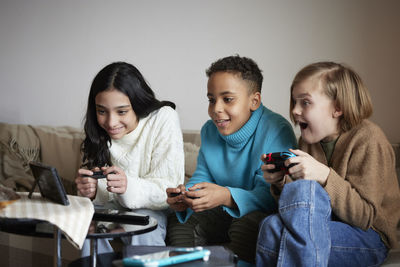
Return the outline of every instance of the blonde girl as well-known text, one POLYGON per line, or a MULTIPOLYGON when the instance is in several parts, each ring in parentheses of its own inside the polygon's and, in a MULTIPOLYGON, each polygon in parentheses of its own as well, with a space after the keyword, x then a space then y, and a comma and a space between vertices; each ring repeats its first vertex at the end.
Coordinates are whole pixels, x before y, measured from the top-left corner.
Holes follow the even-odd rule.
POLYGON ((300 126, 301 132, 298 150, 290 150, 297 156, 286 160, 285 165, 297 164, 288 169, 289 174, 268 172, 275 167, 271 163, 262 167, 265 180, 272 184, 271 191, 279 202, 279 213, 266 218, 261 224, 257 245, 257 266, 378 266, 385 260, 388 250, 396 245, 396 227, 399 220, 400 208, 399 187, 395 171, 394 151, 381 129, 367 118, 372 114, 372 106, 369 94, 360 77, 351 69, 343 65, 331 62, 319 62, 304 67, 295 77, 291 87, 291 98, 290 107, 292 120, 300 126))

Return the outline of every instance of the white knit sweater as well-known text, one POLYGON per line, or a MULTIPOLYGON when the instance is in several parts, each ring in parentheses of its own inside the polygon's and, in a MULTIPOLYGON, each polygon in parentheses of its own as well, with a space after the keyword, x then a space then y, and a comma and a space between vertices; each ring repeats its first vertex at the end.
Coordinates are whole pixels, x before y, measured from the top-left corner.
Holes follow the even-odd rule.
POLYGON ((127 177, 127 191, 123 194, 110 193, 106 189, 106 179, 102 179, 98 180, 97 194, 94 203, 103 205, 108 201, 116 200, 123 206, 131 209, 146 208, 156 210, 164 209, 168 207, 166 200, 167 197, 165 189, 169 187, 175 187, 184 182, 184 158, 182 134, 178 116, 176 111, 169 107, 163 107, 158 110, 154 111, 145 118, 140 119, 137 127, 130 133, 118 140, 113 140, 110 148, 111 158, 113 165, 118 166, 124 170, 127 177))

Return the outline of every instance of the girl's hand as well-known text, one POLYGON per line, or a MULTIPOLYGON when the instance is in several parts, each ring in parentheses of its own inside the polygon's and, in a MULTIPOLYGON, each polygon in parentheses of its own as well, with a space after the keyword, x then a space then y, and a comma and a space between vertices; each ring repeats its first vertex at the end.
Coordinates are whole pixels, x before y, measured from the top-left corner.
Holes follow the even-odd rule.
POLYGON ((310 180, 314 180, 321 184, 322 186, 326 186, 326 181, 330 171, 329 167, 321 163, 315 159, 307 153, 297 149, 296 150, 288 149, 297 156, 293 157, 287 160, 289 164, 294 163, 299 163, 289 169, 289 174, 293 180, 300 179, 310 180))
MULTIPOLYGON (((285 179, 284 178, 285 173, 282 169, 282 171, 274 172, 269 172, 269 170, 271 170, 275 168, 275 165, 273 164, 263 164, 261 167, 262 172, 263 170, 263 176, 266 182, 272 184, 276 185, 278 188, 282 189, 284 184, 285 179)), ((264 163, 266 158, 266 153, 261 156, 261 159, 264 163)))
POLYGON ((184 185, 180 184, 178 187, 174 188, 168 188, 166 189, 167 197, 167 202, 172 209, 179 212, 184 211, 189 207, 184 201, 185 196, 181 193, 186 191, 186 187, 184 185), (179 194, 177 196, 173 196, 170 194, 175 194, 173 193, 179 194))
POLYGON ((199 212, 210 209, 214 208, 221 205, 229 207, 234 207, 235 203, 232 198, 229 189, 215 184, 206 182, 202 182, 195 185, 187 189, 189 190, 182 193, 185 195, 184 201, 192 208, 194 212, 199 212))
POLYGON ((104 171, 104 174, 107 175, 107 191, 114 193, 122 194, 126 192, 127 188, 127 178, 125 172, 120 168, 116 166, 112 166, 110 167, 102 167, 102 171, 104 171))
POLYGON ((97 187, 97 179, 96 179, 89 177, 85 177, 85 175, 93 175, 93 171, 97 171, 101 170, 98 168, 92 169, 94 170, 80 169, 78 171, 77 177, 75 180, 76 186, 77 184, 78 195, 81 196, 87 197, 93 200, 96 195, 97 187))

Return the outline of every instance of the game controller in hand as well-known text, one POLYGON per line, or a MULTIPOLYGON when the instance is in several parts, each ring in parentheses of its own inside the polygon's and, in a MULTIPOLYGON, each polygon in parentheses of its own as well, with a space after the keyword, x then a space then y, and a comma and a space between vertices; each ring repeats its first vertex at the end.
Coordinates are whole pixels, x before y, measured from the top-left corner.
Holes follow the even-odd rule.
MULTIPOLYGON (((181 192, 179 193, 169 193, 170 195, 170 197, 175 197, 182 194, 181 192)), ((197 199, 199 197, 192 197, 186 196, 189 198, 193 199, 197 199)))
POLYGON ((293 166, 297 164, 298 163, 293 163, 286 167, 283 163, 288 159, 296 156, 296 155, 290 152, 275 152, 273 153, 267 153, 265 158, 264 161, 265 164, 274 164, 275 168, 267 171, 272 173, 277 172, 283 170, 288 174, 288 169, 293 166))
MULTIPOLYGON (((108 178, 106 177, 108 176, 104 174, 103 171, 93 171, 93 175, 84 175, 84 177, 90 177, 96 179, 108 178)), ((114 174, 114 172, 109 173, 112 174, 114 174)))

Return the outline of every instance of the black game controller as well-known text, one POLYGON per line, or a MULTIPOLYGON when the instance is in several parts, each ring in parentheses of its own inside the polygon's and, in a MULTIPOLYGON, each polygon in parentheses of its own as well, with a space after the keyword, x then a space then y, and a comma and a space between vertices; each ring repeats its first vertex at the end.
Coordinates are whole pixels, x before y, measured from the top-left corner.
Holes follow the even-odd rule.
POLYGON ((106 177, 108 176, 104 174, 103 171, 95 171, 94 170, 93 175, 84 175, 84 177, 90 177, 96 179, 108 178, 106 177))
MULTIPOLYGON (((179 192, 181 193, 170 193, 170 197, 175 197, 180 195, 183 193, 179 192)), ((193 199, 200 198, 198 197, 192 197, 186 196, 189 198, 193 199)))
POLYGON ((274 164, 276 168, 267 171, 271 173, 277 172, 283 170, 288 174, 288 169, 293 166, 297 164, 298 163, 293 163, 286 167, 283 163, 288 159, 296 156, 296 155, 290 152, 277 152, 273 153, 270 153, 266 154, 266 158, 264 159, 264 163, 267 164, 274 164))

